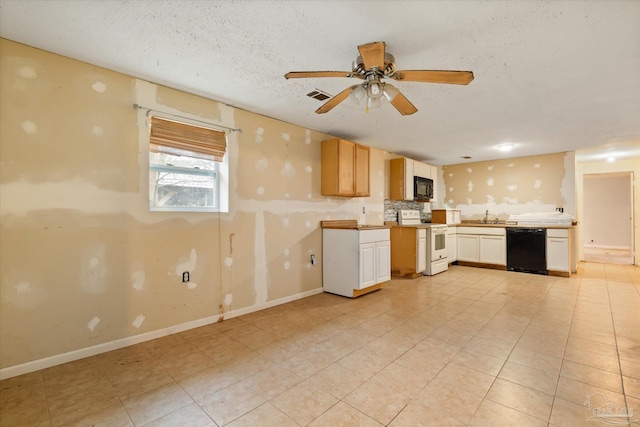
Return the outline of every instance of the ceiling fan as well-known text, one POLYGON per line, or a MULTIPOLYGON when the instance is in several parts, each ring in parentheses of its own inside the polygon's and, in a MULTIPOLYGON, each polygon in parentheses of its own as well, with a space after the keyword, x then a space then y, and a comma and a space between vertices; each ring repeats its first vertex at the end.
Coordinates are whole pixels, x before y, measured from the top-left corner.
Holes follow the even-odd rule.
POLYGON ((389 102, 403 115, 412 115, 418 110, 398 89, 390 84, 382 82, 382 78, 389 78, 399 81, 458 84, 465 85, 471 82, 474 77, 471 71, 410 70, 395 71, 395 59, 392 54, 385 52, 385 42, 373 42, 357 46, 360 54, 353 62, 351 72, 341 71, 308 71, 290 72, 285 74, 285 78, 349 77, 364 80, 364 82, 347 88, 336 95, 314 112, 321 114, 328 112, 344 100, 351 96, 358 101, 366 96, 366 108, 377 108, 380 104, 380 99, 383 97, 389 102))

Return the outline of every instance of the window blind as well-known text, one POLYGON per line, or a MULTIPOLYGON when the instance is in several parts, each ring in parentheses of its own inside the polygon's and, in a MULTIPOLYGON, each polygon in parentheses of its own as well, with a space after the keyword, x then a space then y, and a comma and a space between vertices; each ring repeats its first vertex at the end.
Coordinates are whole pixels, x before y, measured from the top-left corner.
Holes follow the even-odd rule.
POLYGON ((223 158, 226 150, 226 133, 221 131, 152 116, 150 128, 150 150, 153 152, 161 152, 211 160, 220 162, 223 158))

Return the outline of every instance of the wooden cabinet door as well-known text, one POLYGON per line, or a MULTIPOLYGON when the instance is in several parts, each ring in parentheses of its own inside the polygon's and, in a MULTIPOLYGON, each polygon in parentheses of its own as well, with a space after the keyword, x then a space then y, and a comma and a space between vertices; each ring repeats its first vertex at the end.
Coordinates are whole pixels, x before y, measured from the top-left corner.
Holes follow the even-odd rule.
POLYGON ((391 272, 390 263, 391 251, 390 240, 384 241, 376 242, 376 283, 380 283, 385 282, 391 279, 391 272))
POLYGON ((457 243, 458 235, 456 234, 447 234, 447 259, 448 263, 452 263, 456 261, 457 261, 457 243))
POLYGON ((457 257, 458 261, 479 262, 479 236, 474 235, 458 234, 457 239, 457 257))
POLYGON ((506 265, 506 238, 503 236, 480 236, 480 262, 484 263, 500 265, 506 265))
POLYGON ((338 171, 338 194, 343 195, 355 195, 355 176, 354 172, 356 153, 356 147, 354 143, 343 140, 338 140, 338 171))
POLYGON ((376 250, 376 242, 360 244, 359 265, 359 278, 358 289, 362 289, 376 284, 377 273, 376 272, 376 259, 377 255, 376 250))
POLYGON ((355 144, 355 196, 370 196, 369 178, 370 160, 370 147, 355 144))
POLYGON ((425 271, 427 266, 427 244, 426 229, 417 229, 416 231, 418 235, 417 240, 417 258, 416 273, 420 273, 425 271))
POLYGON ((566 238, 547 237, 546 243, 547 243, 546 249, 547 265, 547 270, 566 272, 570 272, 569 239, 566 238))

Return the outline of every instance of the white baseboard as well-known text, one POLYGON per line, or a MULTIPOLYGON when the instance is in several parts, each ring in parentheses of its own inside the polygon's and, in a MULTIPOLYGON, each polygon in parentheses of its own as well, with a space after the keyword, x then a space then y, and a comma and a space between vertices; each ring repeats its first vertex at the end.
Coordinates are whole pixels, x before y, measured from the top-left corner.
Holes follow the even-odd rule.
MULTIPOLYGON (((2 380, 81 359, 114 350, 181 332, 214 323, 219 321, 221 315, 215 315, 205 318, 170 326, 166 328, 108 342, 44 358, 21 364, 0 369, 0 380, 2 380)), ((277 299, 260 304, 235 310, 225 313, 224 319, 229 319, 286 303, 324 292, 322 288, 317 288, 312 290, 277 299)))

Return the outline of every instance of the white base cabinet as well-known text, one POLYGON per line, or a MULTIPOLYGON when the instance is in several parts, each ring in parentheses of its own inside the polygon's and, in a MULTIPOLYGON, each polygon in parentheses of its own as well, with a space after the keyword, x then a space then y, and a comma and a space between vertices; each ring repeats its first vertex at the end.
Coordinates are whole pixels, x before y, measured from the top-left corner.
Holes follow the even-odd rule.
POLYGON ((506 228, 502 227, 458 227, 457 242, 457 260, 459 261, 506 266, 506 228))
POLYGON ((547 229, 546 246, 546 255, 547 269, 550 274, 559 273, 568 276, 571 271, 571 257, 569 231, 568 229, 547 229))
POLYGON ((336 229, 324 228, 323 233, 323 289, 327 292, 349 297, 354 297, 381 288, 381 284, 391 279, 391 261, 390 229, 372 229, 368 230, 348 229, 336 229))
POLYGON ((447 241, 446 245, 447 251, 447 259, 448 263, 452 263, 457 261, 457 240, 458 238, 457 227, 448 227, 447 232, 447 241))

